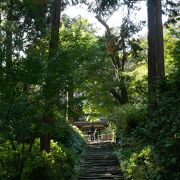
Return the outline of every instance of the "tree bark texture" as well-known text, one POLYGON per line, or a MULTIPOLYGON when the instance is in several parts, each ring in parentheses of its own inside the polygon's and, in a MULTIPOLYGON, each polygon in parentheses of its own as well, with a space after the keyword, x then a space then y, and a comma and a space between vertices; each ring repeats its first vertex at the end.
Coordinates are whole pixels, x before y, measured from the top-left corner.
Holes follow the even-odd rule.
POLYGON ((42 135, 41 133, 40 144, 40 149, 41 151, 45 150, 46 152, 50 152, 50 148, 51 132, 51 115, 48 113, 44 113, 42 118, 42 122, 43 126, 42 125, 43 131, 42 135))
POLYGON ((52 9, 53 9, 52 14, 52 18, 51 33, 51 37, 49 45, 49 61, 53 56, 54 58, 54 55, 57 51, 58 50, 59 36, 60 21, 61 9, 61 1, 63 0, 54 0, 53 6, 52 9))
POLYGON ((156 82, 159 78, 164 76, 165 72, 164 71, 164 57, 163 38, 162 19, 162 13, 161 0, 148 0, 147 4, 148 8, 148 57, 148 83, 149 99, 149 103, 150 111, 152 112, 156 109, 157 103, 156 83, 156 82))
POLYGON ((120 89, 119 87, 120 92, 119 93, 116 89, 112 88, 110 91, 110 92, 120 104, 123 104, 121 105, 128 103, 128 94, 127 90, 125 86, 125 83, 123 77, 122 77, 120 81, 120 87, 119 85, 120 89))
POLYGON ((49 44, 49 53, 47 65, 47 75, 46 75, 44 91, 45 97, 45 103, 44 114, 42 120, 42 124, 43 130, 45 126, 45 130, 46 131, 42 132, 42 135, 40 139, 40 148, 41 150, 45 150, 46 152, 50 152, 50 148, 51 132, 51 128, 52 116, 50 112, 51 111, 50 109, 52 105, 52 102, 51 102, 53 94, 54 87, 52 81, 53 81, 52 76, 52 68, 54 65, 53 61, 54 62, 53 58, 56 58, 56 56, 59 44, 59 29, 60 25, 61 5, 61 1, 63 0, 54 0, 52 6, 52 14, 51 33, 51 38, 49 44))

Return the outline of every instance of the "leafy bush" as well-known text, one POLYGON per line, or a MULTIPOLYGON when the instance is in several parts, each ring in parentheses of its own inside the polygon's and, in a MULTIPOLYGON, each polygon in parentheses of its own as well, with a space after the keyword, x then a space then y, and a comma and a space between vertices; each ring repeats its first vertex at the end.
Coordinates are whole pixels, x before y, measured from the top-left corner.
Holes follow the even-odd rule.
POLYGON ((85 142, 83 138, 81 137, 83 136, 81 131, 75 126, 71 126, 72 130, 73 129, 71 133, 71 137, 68 142, 68 147, 71 147, 77 154, 81 154, 82 151, 85 144, 85 142))
MULTIPOLYGON (((118 153, 122 161, 122 165, 126 178, 138 180, 144 179, 153 180, 180 180, 180 158, 179 154, 180 150, 180 135, 179 131, 180 123, 180 63, 180 50, 179 32, 174 27, 165 38, 165 54, 167 70, 166 72, 168 75, 165 79, 158 82, 157 85, 157 107, 153 114, 150 118, 147 115, 146 106, 132 105, 128 105, 120 107, 115 111, 113 121, 116 126, 117 135, 121 138, 121 142, 118 153)), ((136 100, 136 102, 144 102, 140 101, 136 100)))
POLYGON ((30 180, 51 180, 49 179, 56 180, 67 180, 71 179, 74 174, 74 166, 76 162, 76 156, 74 151, 66 148, 62 145, 57 143, 52 140, 51 143, 51 150, 49 154, 44 151, 41 152, 39 149, 40 144, 39 139, 36 139, 31 152, 26 151, 26 153, 22 154, 22 150, 23 146, 22 144, 16 144, 16 149, 14 149, 9 141, 3 143, 0 147, 1 152, 0 153, 0 179, 5 180, 18 179, 25 180, 29 179, 30 180))
POLYGON ((178 77, 180 77, 179 71, 177 71, 172 74, 165 80, 159 83, 158 94, 158 108, 154 115, 151 119, 147 118, 147 111, 144 110, 145 106, 125 106, 115 112, 117 117, 113 122, 117 125, 117 133, 122 141, 119 151, 120 151, 119 156, 120 155, 122 162, 122 166, 125 173, 127 179, 133 179, 137 180, 146 179, 151 180, 155 179, 164 180, 169 179, 178 180, 180 177, 179 169, 180 167, 179 163, 180 159, 179 153, 180 151, 180 144, 179 129, 178 131, 180 125, 179 121, 180 117, 180 96, 179 92, 180 82, 178 77))
POLYGON ((71 179, 72 173, 73 175, 73 170, 75 162, 74 153, 68 149, 57 143, 58 142, 51 141, 51 151, 49 154, 45 152, 40 152, 39 149, 39 140, 36 140, 36 142, 31 153, 30 154, 26 162, 25 161, 25 165, 23 173, 23 178, 21 179, 27 180, 25 179, 40 180, 50 180, 48 179, 56 180, 60 180, 71 179))
POLYGON ((55 141, 57 141, 61 143, 65 146, 72 149, 78 154, 80 154, 81 153, 83 148, 85 144, 84 140, 83 140, 81 131, 76 127, 71 125, 65 120, 62 119, 61 121, 57 120, 56 120, 53 128, 52 137, 55 141))
POLYGON ((151 157, 151 148, 149 147, 145 147, 140 151, 136 153, 131 154, 131 155, 128 160, 124 162, 124 167, 126 170, 127 174, 127 178, 130 179, 140 180, 151 179, 152 175, 153 174, 158 171, 158 168, 154 165, 152 160, 151 157))
POLYGON ((40 152, 40 144, 38 138, 33 145, 31 150, 29 144, 23 144, 15 142, 15 141, 11 143, 10 141, 4 140, 1 142, 0 149, 0 179, 4 180, 11 179, 20 179, 25 180, 29 179, 38 180, 50 180, 48 179, 56 180, 67 179, 67 180, 71 179, 75 172, 74 168, 78 161, 84 145, 84 141, 81 136, 80 132, 77 128, 70 126, 67 122, 63 122, 64 127, 56 126, 55 139, 59 141, 59 143, 52 140, 51 143, 51 151, 49 154, 45 152, 40 152), (62 142, 64 143, 62 146, 62 142), (64 142, 63 137, 65 140, 64 142))
POLYGON ((117 128, 116 132, 118 137, 121 133, 127 133, 134 129, 135 128, 146 118, 147 114, 147 109, 145 105, 139 104, 135 105, 128 104, 124 105, 115 109, 114 113, 113 111, 113 116, 111 117, 111 121, 115 123, 117 128))
POLYGON ((4 180, 11 179, 15 179, 19 177, 20 175, 20 168, 22 159, 20 155, 21 155, 21 146, 17 146, 17 147, 18 148, 14 149, 10 141, 4 141, 6 142, 1 142, 0 147, 0 179, 4 180))

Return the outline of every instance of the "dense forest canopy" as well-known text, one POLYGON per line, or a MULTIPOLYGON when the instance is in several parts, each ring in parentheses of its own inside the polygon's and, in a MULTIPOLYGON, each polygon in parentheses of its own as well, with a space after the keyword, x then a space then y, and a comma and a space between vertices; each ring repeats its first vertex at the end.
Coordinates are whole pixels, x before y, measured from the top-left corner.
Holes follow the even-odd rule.
POLYGON ((179 154, 180 150, 180 40, 180 26, 179 22, 180 14, 180 4, 178 0, 147 0, 147 22, 139 20, 134 21, 132 14, 139 10, 138 1, 130 0, 65 0, 0 0, 0 7, 0 133, 0 179, 5 180, 17 179, 26 180, 30 179, 57 180, 71 180, 77 173, 75 168, 80 161, 80 155, 85 145, 83 137, 84 133, 72 124, 76 121, 87 121, 91 122, 98 121, 103 118, 107 119, 110 127, 109 131, 115 135, 117 146, 117 153, 122 161, 121 165, 126 179, 159 179, 165 180, 171 179, 175 180, 180 178, 179 154), (101 36, 97 34, 93 24, 89 23, 87 19, 80 17, 71 18, 63 13, 64 9, 79 4, 86 5, 88 11, 95 14, 96 18, 105 28, 105 33, 101 36), (123 7, 127 10, 122 19, 116 19, 117 22, 121 21, 121 25, 115 29, 108 25, 107 20, 119 7, 123 7), (136 36, 146 24, 148 29, 148 34, 144 36, 136 36), (167 15, 167 21, 162 25, 162 14, 167 15))

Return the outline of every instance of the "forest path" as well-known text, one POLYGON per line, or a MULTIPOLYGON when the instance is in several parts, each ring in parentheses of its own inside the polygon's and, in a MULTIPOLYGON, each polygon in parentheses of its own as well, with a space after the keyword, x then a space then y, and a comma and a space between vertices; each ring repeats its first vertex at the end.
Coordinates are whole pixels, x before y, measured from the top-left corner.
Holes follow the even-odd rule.
POLYGON ((115 152, 115 149, 112 143, 110 142, 102 142, 100 143, 88 144, 85 151, 83 158, 83 161, 80 168, 79 176, 78 180, 97 180, 102 179, 109 180, 113 179, 118 180, 123 180, 123 174, 120 168, 120 165, 117 157, 114 152, 115 152))

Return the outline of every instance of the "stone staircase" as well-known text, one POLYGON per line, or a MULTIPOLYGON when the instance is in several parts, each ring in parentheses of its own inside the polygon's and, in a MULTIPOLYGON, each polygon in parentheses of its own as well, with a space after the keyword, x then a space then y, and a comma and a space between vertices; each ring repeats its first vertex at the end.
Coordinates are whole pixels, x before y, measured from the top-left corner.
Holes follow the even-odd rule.
POLYGON ((103 142, 105 143, 100 143, 88 144, 84 154, 83 161, 81 165, 79 175, 78 180, 98 180, 100 179, 109 180, 113 179, 118 180, 124 180, 122 171, 121 171, 120 167, 119 162, 116 156, 113 152, 114 152, 114 148, 112 143, 108 142, 103 142))

